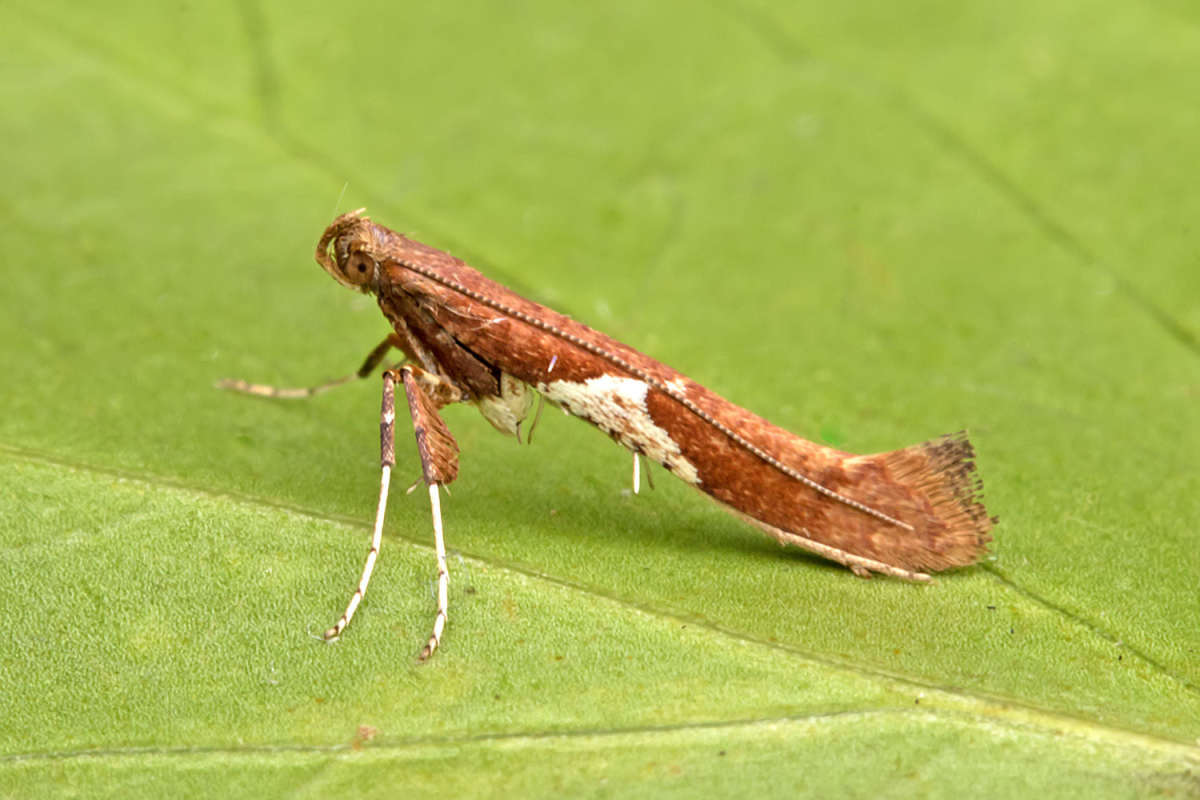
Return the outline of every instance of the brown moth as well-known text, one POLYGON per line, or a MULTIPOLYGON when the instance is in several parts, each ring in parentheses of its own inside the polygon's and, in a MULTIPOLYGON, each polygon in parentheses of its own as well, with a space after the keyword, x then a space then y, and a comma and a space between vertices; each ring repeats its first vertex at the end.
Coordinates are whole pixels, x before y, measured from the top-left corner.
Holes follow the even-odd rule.
POLYGON ((324 638, 340 636, 362 599, 379 550, 394 452, 395 385, 402 385, 432 506, 438 565, 438 609, 433 632, 420 657, 425 659, 438 647, 447 617, 447 575, 438 489, 456 478, 458 447, 438 411, 449 403, 472 403, 495 428, 518 437, 536 396, 596 426, 634 453, 634 487, 637 491, 639 456, 647 457, 782 543, 797 546, 844 565, 861 577, 876 572, 916 581, 930 581, 929 572, 971 564, 984 553, 994 521, 983 507, 972 447, 963 432, 884 454, 856 455, 809 442, 733 404, 676 371, 595 330, 518 295, 447 254, 374 223, 359 210, 338 217, 325 231, 316 249, 316 260, 339 284, 374 296, 394 331, 370 353, 356 374, 309 389, 280 389, 238 381, 223 381, 221 387, 273 397, 304 397, 372 372, 394 347, 406 356, 398 367, 385 370, 381 422, 382 478, 372 544, 360 582, 344 614, 324 638))

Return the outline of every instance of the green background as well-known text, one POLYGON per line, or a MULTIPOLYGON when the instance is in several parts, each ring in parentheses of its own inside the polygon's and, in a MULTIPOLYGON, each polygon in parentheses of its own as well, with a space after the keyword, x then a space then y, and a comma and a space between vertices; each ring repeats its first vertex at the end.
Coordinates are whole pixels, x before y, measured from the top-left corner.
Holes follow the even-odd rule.
MULTIPOLYGON (((665 795, 1200 796, 1200 226, 1200 9, 1189 2, 776 4, 731 0, 706 4, 5 3, 0 34, 0 241, 5 252, 0 334, 0 796, 608 796, 665 795), (347 636, 331 647, 312 638, 341 613, 365 554, 378 480, 378 384, 375 378, 306 402, 269 401, 214 391, 222 376, 302 386, 351 370, 388 329, 371 300, 339 288, 311 260, 313 244, 335 213, 362 206, 382 222, 457 254, 518 291, 602 329, 800 435, 858 453, 892 449, 966 426, 976 444, 990 511, 1001 516, 989 560, 925 586, 870 579, 779 547, 657 469, 656 491, 630 497, 627 455, 582 422, 547 413, 529 448, 497 435, 470 407, 445 412, 463 450, 461 475, 446 503, 452 613, 443 648, 429 664, 414 661, 434 616, 433 564, 426 499, 395 494, 373 588, 347 636)), ((397 485, 419 469, 402 430, 397 485)))

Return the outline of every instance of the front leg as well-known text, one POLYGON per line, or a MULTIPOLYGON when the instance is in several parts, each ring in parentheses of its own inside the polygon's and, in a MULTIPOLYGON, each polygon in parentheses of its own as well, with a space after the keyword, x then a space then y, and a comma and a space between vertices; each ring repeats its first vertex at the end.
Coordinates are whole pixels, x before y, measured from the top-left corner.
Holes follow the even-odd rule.
POLYGON ((367 377, 379 366, 392 348, 402 349, 405 343, 396 333, 392 333, 370 352, 359 369, 354 372, 314 386, 299 388, 286 388, 253 383, 240 379, 222 379, 216 383, 216 388, 264 397, 283 399, 301 399, 311 397, 354 380, 367 377))
POLYGON ((428 658, 438 646, 447 619, 448 597, 448 581, 438 487, 453 481, 457 475, 458 446, 438 412, 445 404, 465 400, 463 392, 447 380, 411 365, 384 371, 380 426, 381 442, 381 487, 371 545, 359 583, 343 615, 324 635, 325 640, 333 640, 345 629, 365 594, 380 549, 391 470, 395 463, 394 429, 395 411, 395 383, 400 380, 405 390, 422 468, 422 475, 429 488, 438 567, 438 610, 431 636, 420 656, 421 661, 428 658))
POLYGON ((439 408, 454 399, 461 400, 464 396, 450 383, 407 365, 399 370, 403 380, 422 468, 423 478, 429 488, 438 572, 438 607, 431 636, 418 658, 422 661, 430 657, 438 646, 447 620, 448 600, 448 576, 440 508, 439 486, 453 481, 457 477, 458 461, 458 446, 438 412, 439 408), (422 387, 422 382, 430 388, 428 394, 422 387), (438 402, 439 393, 446 402, 438 402))

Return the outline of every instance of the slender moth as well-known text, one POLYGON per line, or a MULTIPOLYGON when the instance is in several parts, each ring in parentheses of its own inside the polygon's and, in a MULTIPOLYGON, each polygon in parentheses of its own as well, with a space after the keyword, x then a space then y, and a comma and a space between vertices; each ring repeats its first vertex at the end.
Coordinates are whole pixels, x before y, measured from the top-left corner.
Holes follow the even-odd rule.
POLYGON ((356 373, 308 389, 282 389, 236 380, 221 381, 222 388, 279 398, 307 397, 375 371, 393 347, 405 354, 400 364, 384 370, 381 418, 381 483, 370 549, 358 584, 340 620, 323 635, 329 641, 341 635, 364 597, 380 548, 394 453, 395 394, 399 384, 405 396, 431 506, 438 571, 436 616, 433 631, 419 658, 425 660, 438 648, 447 619, 448 583, 439 490, 457 477, 459 447, 438 412, 449 403, 472 403, 497 430, 518 437, 536 395, 597 427, 633 453, 635 492, 638 484, 639 456, 649 458, 783 544, 798 546, 846 566, 863 578, 875 572, 915 581, 930 581, 930 572, 971 564, 985 551, 993 523, 982 502, 982 484, 975 471, 973 448, 963 432, 899 450, 859 456, 809 442, 731 403, 674 370, 597 331, 520 296, 450 255, 375 224, 361 210, 339 216, 325 231, 316 247, 316 260, 339 284, 374 296, 394 331, 373 350, 356 373))

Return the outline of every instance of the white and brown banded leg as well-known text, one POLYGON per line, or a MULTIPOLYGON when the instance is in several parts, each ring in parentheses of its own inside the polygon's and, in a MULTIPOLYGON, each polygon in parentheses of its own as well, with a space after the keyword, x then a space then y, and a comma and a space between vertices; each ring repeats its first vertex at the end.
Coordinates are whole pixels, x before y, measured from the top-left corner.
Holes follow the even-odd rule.
POLYGON ((391 469, 395 463, 394 436, 395 406, 395 384, 398 379, 404 387, 422 467, 423 478, 429 488, 438 564, 438 610, 433 632, 420 658, 428 658, 437 647, 447 618, 448 581, 438 487, 454 480, 457 474, 457 445, 437 410, 443 405, 462 399, 462 391, 442 379, 410 365, 384 371, 380 426, 381 446, 381 486, 371 546, 357 587, 345 611, 336 624, 325 632, 326 640, 334 639, 346 628, 365 594, 380 549, 391 469))
POLYGON ((795 546, 809 551, 847 567, 857 576, 863 578, 870 578, 874 572, 905 580, 926 583, 932 582, 933 578, 929 574, 896 566, 863 556, 857 555, 835 547, 816 541, 800 534, 785 531, 734 509, 726 507, 735 515, 767 533, 782 544, 795 546))
POLYGON ((437 611, 431 636, 419 656, 420 661, 429 658, 438 647, 447 620, 448 604, 448 577, 440 505, 439 487, 452 482, 457 477, 458 461, 458 446, 438 411, 445 403, 463 400, 463 393, 452 384, 410 365, 398 371, 404 383, 424 480, 429 489, 438 573, 437 611))
POLYGON ((216 388, 264 397, 284 399, 301 399, 311 397, 341 385, 369 376, 383 361, 392 348, 400 349, 401 341, 399 336, 393 333, 377 345, 368 355, 359 369, 352 373, 310 387, 286 388, 254 383, 239 379, 223 379, 217 382, 216 388))

